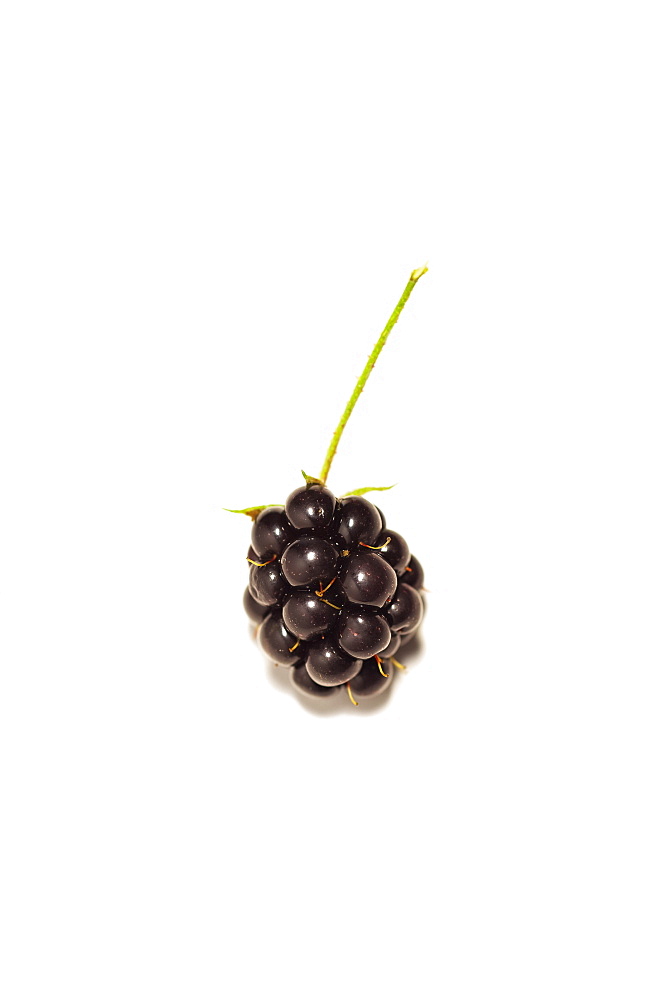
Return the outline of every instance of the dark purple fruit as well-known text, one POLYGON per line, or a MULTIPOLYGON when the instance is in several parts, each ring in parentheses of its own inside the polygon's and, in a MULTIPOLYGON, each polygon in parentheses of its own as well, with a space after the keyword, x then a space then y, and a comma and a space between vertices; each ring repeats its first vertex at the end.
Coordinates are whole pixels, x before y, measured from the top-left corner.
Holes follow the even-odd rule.
POLYGON ((315 682, 309 675, 304 665, 292 667, 290 674, 290 678, 292 683, 299 693, 314 697, 325 697, 333 694, 337 691, 337 687, 333 686, 323 686, 315 682))
POLYGON ((371 659, 364 664, 361 670, 349 683, 350 691, 356 699, 376 696, 384 691, 391 685, 394 674, 394 668, 390 661, 383 661, 382 668, 387 677, 382 673, 375 659, 371 659))
POLYGON ((283 573, 289 584, 296 587, 302 587, 321 584, 325 587, 336 574, 338 555, 336 548, 326 539, 315 536, 306 535, 298 538, 287 546, 281 558, 281 565, 283 573))
POLYGON ((298 662, 303 656, 303 651, 299 645, 299 640, 287 630, 283 621, 280 608, 271 612, 263 621, 258 631, 258 640, 261 647, 268 657, 276 663, 285 666, 291 666, 298 662))
POLYGON ((256 632, 260 647, 273 662, 291 668, 291 681, 300 693, 324 698, 340 687, 349 685, 351 697, 367 698, 386 690, 394 673, 393 659, 404 642, 408 642, 418 630, 424 609, 418 589, 423 583, 423 570, 418 560, 411 556, 405 539, 397 532, 387 531, 383 513, 364 497, 350 496, 338 501, 328 489, 314 484, 293 490, 284 509, 276 506, 263 510, 254 522, 249 553, 249 585, 242 600, 247 614, 258 626, 256 632))
POLYGON ((352 657, 343 652, 332 639, 325 639, 311 645, 306 665, 306 669, 313 680, 319 684, 326 686, 339 685, 348 681, 361 670, 363 661, 352 657))
POLYGON ((410 558, 410 551, 408 545, 402 535, 397 532, 387 530, 381 532, 375 544, 384 546, 378 550, 383 559, 392 567, 397 575, 402 574, 408 565, 410 558), (389 541, 385 540, 389 537, 389 541))
POLYGON ((246 588, 243 598, 243 605, 247 615, 252 621, 258 623, 262 621, 264 617, 269 611, 267 607, 259 603, 255 600, 250 592, 249 588, 246 588))
POLYGON ((269 606, 279 603, 287 590, 286 582, 281 571, 279 562, 275 560, 263 566, 251 565, 249 577, 249 588, 252 596, 260 605, 269 606))
POLYGON ((333 493, 325 487, 315 484, 293 490, 286 502, 285 512, 289 521, 295 529, 326 529, 330 525, 335 511, 336 499, 333 493))
POLYGON ((339 610, 310 592, 298 591, 290 596, 283 607, 283 619, 286 626, 293 634, 303 640, 308 640, 323 636, 333 627, 339 615, 339 610))
POLYGON ((382 526, 381 517, 376 507, 364 497, 352 496, 343 499, 341 503, 341 523, 339 527, 339 533, 349 546, 359 543, 374 545, 382 526))
POLYGON ((420 563, 416 557, 412 555, 408 564, 402 576, 402 582, 407 583, 417 590, 422 589, 424 584, 424 572, 420 563))
POLYGON ((405 633, 417 628, 421 622, 423 611, 422 599, 417 591, 410 585, 400 582, 392 601, 386 610, 393 632, 405 633))
POLYGON ((260 512, 253 525, 251 533, 252 548, 264 558, 256 561, 261 561, 272 554, 276 554, 280 556, 284 549, 295 536, 295 531, 287 519, 284 508, 272 506, 260 512))
POLYGON ((369 549, 359 548, 351 554, 341 575, 341 582, 346 596, 351 603, 382 607, 395 592, 397 585, 397 577, 391 566, 377 553, 369 549))
POLYGON ((360 608, 342 613, 338 631, 339 639, 339 644, 344 651, 354 658, 366 659, 377 654, 388 645, 391 638, 391 632, 386 620, 380 615, 375 613, 369 609, 360 608))

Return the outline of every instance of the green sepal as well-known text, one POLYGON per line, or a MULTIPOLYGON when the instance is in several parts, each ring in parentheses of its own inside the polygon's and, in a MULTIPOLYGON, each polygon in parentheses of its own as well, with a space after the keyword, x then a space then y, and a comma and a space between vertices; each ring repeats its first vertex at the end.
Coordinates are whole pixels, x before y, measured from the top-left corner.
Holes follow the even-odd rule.
POLYGON ((273 504, 269 505, 251 507, 244 509, 234 509, 222 508, 228 512, 244 514, 250 517, 254 522, 261 512, 271 506, 278 506, 282 507, 284 505, 273 504))
POLYGON ((385 491, 393 488, 398 484, 392 484, 391 486, 383 487, 370 487, 362 488, 348 492, 342 496, 360 496, 369 492, 374 491, 385 491))
POLYGON ((309 475, 303 470, 300 471, 305 480, 308 485, 316 484, 321 486, 325 486, 323 480, 313 477, 309 475))

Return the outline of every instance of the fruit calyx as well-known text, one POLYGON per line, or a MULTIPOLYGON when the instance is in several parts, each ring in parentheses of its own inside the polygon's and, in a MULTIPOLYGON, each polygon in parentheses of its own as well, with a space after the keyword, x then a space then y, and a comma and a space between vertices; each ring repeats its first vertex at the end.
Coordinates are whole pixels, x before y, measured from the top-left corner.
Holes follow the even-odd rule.
POLYGON ((266 505, 244 508, 246 509, 236 509, 222 508, 227 512, 243 514, 250 517, 252 521, 255 521, 261 512, 272 506, 283 506, 276 504, 269 504, 271 505, 266 505))

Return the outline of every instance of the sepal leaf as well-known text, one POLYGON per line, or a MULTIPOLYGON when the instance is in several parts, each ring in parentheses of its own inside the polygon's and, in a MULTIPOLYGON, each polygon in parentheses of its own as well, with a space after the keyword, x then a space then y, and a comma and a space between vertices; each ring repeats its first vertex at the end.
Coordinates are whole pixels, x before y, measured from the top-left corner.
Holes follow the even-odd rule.
POLYGON ((369 492, 374 491, 385 491, 393 488, 398 484, 392 484, 391 486, 383 487, 369 487, 361 488, 348 492, 342 496, 360 496, 369 492))
POLYGON ((228 512, 244 514, 250 517, 254 522, 261 512, 271 506, 282 506, 284 505, 272 504, 273 505, 268 505, 245 508, 246 509, 236 509, 222 508, 228 512))
POLYGON ((308 485, 316 484, 321 486, 325 485, 323 480, 309 475, 303 470, 300 471, 305 480, 308 485))

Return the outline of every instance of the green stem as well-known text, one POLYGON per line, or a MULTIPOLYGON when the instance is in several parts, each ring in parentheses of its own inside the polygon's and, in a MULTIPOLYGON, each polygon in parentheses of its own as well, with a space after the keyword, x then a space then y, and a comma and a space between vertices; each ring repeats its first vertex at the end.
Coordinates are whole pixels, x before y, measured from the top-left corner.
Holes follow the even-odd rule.
POLYGON ((427 271, 427 266, 413 270, 405 288, 396 306, 369 357, 365 367, 346 406, 329 446, 322 469, 320 478, 324 484, 327 479, 333 459, 336 453, 341 436, 350 416, 374 366, 377 359, 387 340, 392 329, 396 323, 402 310, 420 277, 427 271))

